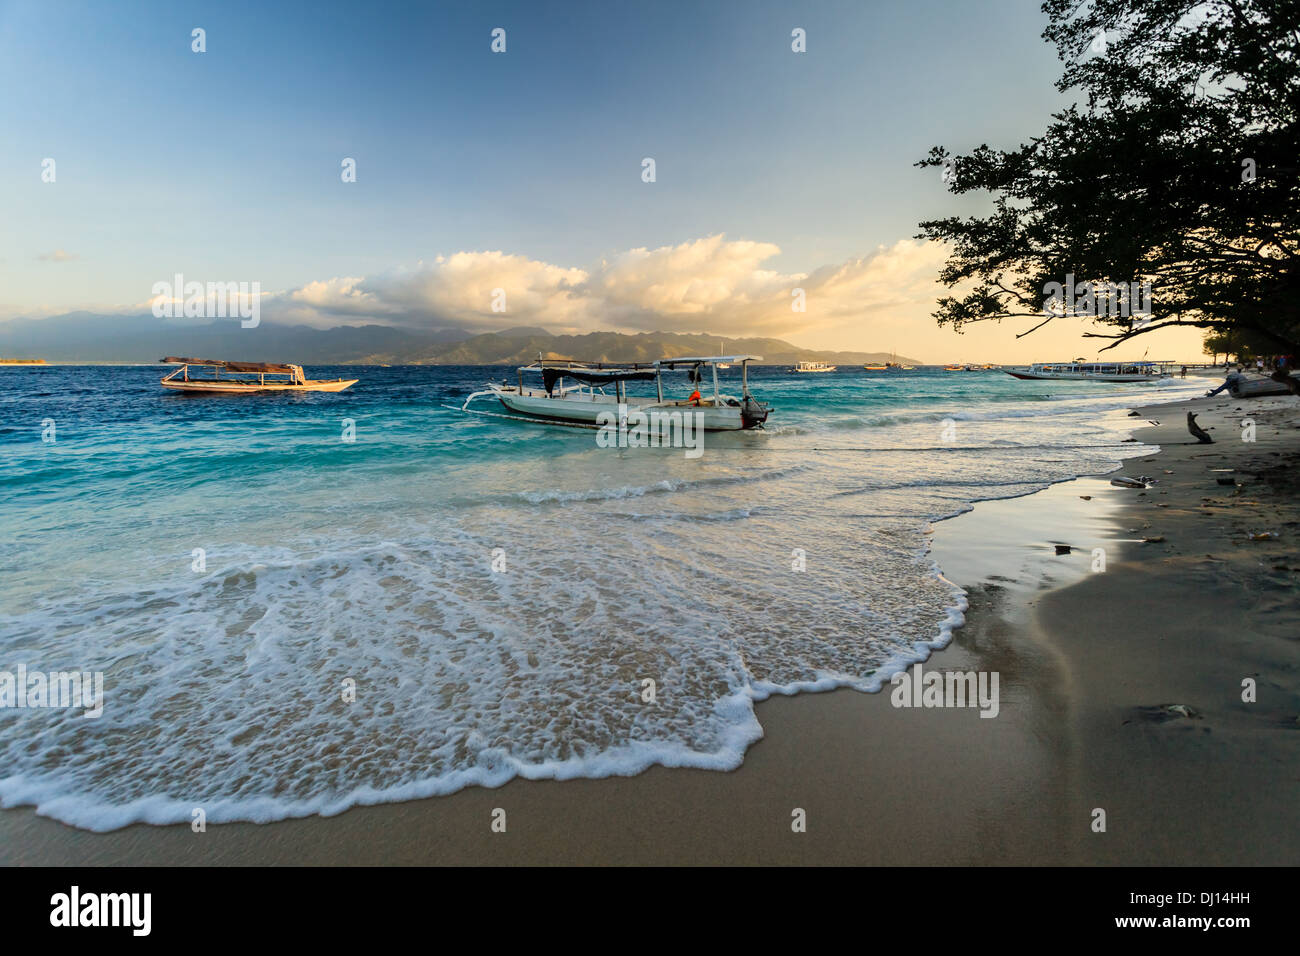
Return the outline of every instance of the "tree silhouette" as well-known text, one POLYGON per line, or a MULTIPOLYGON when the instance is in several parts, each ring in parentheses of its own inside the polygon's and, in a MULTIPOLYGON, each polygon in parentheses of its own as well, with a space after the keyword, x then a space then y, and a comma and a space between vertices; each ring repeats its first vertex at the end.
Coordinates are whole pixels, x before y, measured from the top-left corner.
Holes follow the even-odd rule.
POLYGON ((952 250, 939 278, 950 287, 969 284, 963 295, 940 298, 935 318, 959 331, 966 322, 1034 315, 1039 321, 1018 338, 1049 322, 1093 318, 1096 324, 1084 335, 1121 341, 1170 326, 1192 326, 1271 343, 1275 351, 1295 352, 1300 332, 1300 0, 1047 0, 1042 7, 1050 22, 1044 33, 1067 66, 1057 89, 1078 91, 1083 99, 1056 115, 1043 135, 1009 152, 983 146, 957 157, 937 146, 917 166, 942 167, 951 193, 991 192, 991 215, 922 221, 919 237, 948 242, 952 250), (1072 278, 1077 287, 1090 282, 1151 284, 1150 315, 1098 314, 1093 299, 1048 298, 1049 283, 1065 284, 1072 278))

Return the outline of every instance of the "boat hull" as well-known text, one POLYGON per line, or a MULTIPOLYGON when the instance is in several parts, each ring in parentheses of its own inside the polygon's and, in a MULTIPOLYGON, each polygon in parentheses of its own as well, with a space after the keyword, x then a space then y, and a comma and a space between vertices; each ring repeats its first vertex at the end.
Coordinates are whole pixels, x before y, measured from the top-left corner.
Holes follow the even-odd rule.
MULTIPOLYGON (((543 392, 496 390, 496 396, 510 412, 536 419, 566 424, 600 426, 602 413, 618 415, 618 401, 612 396, 586 393, 549 397, 543 392)), ((742 430, 753 427, 762 422, 747 422, 740 406, 696 406, 685 403, 658 403, 651 400, 640 401, 633 399, 624 403, 628 411, 657 412, 661 414, 686 413, 699 413, 701 426, 707 431, 723 431, 742 430)))
POLYGON ((1036 372, 1024 369, 1011 369, 1003 368, 1006 373, 1018 379, 1025 380, 1067 380, 1090 381, 1120 383, 1159 381, 1171 377, 1167 374, 1150 375, 1142 374, 1103 374, 1062 372, 1058 373, 1036 372))
POLYGON ((262 384, 254 383, 246 384, 228 381, 174 380, 163 380, 160 384, 169 390, 193 394, 237 394, 290 391, 339 392, 355 384, 358 380, 341 380, 309 381, 301 383, 270 383, 262 384))
POLYGON ((1235 398, 1260 397, 1290 395, 1290 389, 1286 384, 1269 379, 1256 378, 1244 380, 1228 387, 1229 394, 1235 398))

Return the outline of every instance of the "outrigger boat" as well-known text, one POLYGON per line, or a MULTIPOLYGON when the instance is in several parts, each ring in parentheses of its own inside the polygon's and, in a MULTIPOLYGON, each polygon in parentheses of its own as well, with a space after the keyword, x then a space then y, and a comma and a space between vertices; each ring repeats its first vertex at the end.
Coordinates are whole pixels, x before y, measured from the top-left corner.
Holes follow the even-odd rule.
POLYGON ((897 354, 892 352, 890 360, 884 363, 872 363, 864 364, 863 369, 870 371, 912 370, 912 366, 903 365, 897 362, 897 354))
POLYGON ((357 379, 307 380, 300 365, 224 361, 177 357, 166 357, 159 361, 165 364, 176 364, 180 367, 159 381, 163 387, 182 392, 210 394, 232 394, 268 391, 314 391, 339 392, 356 383, 357 379), (211 376, 190 376, 190 367, 212 368, 211 376), (223 370, 243 377, 220 377, 223 370))
POLYGON ((728 356, 668 358, 649 363, 608 364, 544 358, 517 369, 517 384, 492 383, 468 396, 460 409, 471 413, 470 403, 480 398, 495 398, 516 417, 548 423, 584 427, 599 427, 601 416, 618 415, 621 408, 646 412, 699 414, 699 426, 712 431, 752 429, 763 425, 771 411, 771 407, 753 398, 747 382, 748 362, 761 360, 761 356, 740 355, 728 356), (686 370, 694 393, 682 400, 665 399, 664 371, 686 370), (722 364, 741 364, 741 396, 728 395, 720 392, 717 370, 722 364), (655 382, 655 396, 628 396, 627 382, 655 382), (699 394, 705 368, 712 368, 712 395, 699 394), (540 373, 542 388, 524 385, 524 373, 540 373))
POLYGON ((1116 362, 1086 362, 1082 359, 1077 359, 1072 362, 1056 363, 1037 363, 1029 366, 1005 367, 1001 369, 1016 378, 1030 380, 1079 380, 1122 383, 1156 381, 1171 377, 1170 362, 1156 361, 1116 362))

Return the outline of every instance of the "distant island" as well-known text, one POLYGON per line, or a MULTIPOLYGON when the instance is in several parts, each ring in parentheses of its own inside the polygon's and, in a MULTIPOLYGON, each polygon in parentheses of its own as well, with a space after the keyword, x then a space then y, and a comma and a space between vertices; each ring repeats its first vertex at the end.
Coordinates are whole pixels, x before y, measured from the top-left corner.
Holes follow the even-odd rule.
MULTIPOLYGON (((659 332, 636 333, 596 332, 578 335, 552 335, 547 332, 520 334, 516 329, 478 335, 460 342, 435 348, 420 357, 414 364, 492 365, 499 364, 523 364, 541 357, 549 359, 574 359, 608 363, 651 362, 656 359, 700 355, 761 355, 763 364, 787 365, 802 361, 820 361, 848 365, 887 361, 892 354, 883 352, 821 351, 800 348, 785 341, 773 338, 727 338, 714 335, 659 332)), ((370 357, 366 361, 398 364, 398 360, 370 357)), ((918 360, 903 358, 905 364, 921 364, 918 360)))
POLYGON ((0 366, 13 365, 45 365, 47 360, 41 359, 29 359, 7 358, 0 357, 0 366))
MULTIPOLYGON (((827 351, 805 349, 779 339, 759 337, 734 338, 709 334, 595 332, 577 335, 554 335, 540 327, 517 327, 479 335, 452 327, 420 331, 376 325, 342 326, 326 329, 264 322, 255 330, 241 329, 237 323, 215 322, 199 325, 145 316, 98 315, 81 311, 54 318, 0 322, 0 351, 43 354, 51 361, 69 364, 140 364, 157 362, 162 355, 196 355, 240 361, 293 362, 308 365, 471 365, 523 364, 539 357, 606 362, 649 362, 659 358, 693 355, 744 354, 762 355, 764 364, 786 365, 813 360, 846 366, 893 361, 911 365, 925 364, 917 359, 885 352, 827 351)), ((45 360, 5 360, 35 365, 45 360)))

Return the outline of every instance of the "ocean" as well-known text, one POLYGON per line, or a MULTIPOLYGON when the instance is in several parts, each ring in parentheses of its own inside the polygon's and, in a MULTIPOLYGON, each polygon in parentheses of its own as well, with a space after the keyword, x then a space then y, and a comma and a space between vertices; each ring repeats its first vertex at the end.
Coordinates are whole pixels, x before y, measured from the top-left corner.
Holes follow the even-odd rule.
MULTIPOLYGON (((1074 476, 1104 472, 1150 448, 1128 442, 1130 406, 1203 394, 1201 378, 1146 385, 1019 381, 997 371, 798 374, 777 367, 752 370, 751 389, 775 408, 764 431, 707 434, 698 459, 671 448, 598 448, 595 432, 465 414, 453 408, 489 378, 513 377, 513 369, 454 367, 312 367, 312 378, 360 377, 343 393, 186 397, 159 388, 160 367, 0 368, 0 678, 4 672, 103 672, 103 716, 88 718, 80 708, 0 707, 0 806, 34 805, 41 814, 90 830, 190 821, 200 807, 209 822, 278 820, 527 779, 632 775, 654 764, 731 770, 763 733, 753 705, 767 696, 847 686, 870 692, 949 641, 966 601, 928 556, 928 528, 984 499, 1020 496, 1074 476)), ((739 394, 738 370, 723 373, 723 390, 739 394)))

